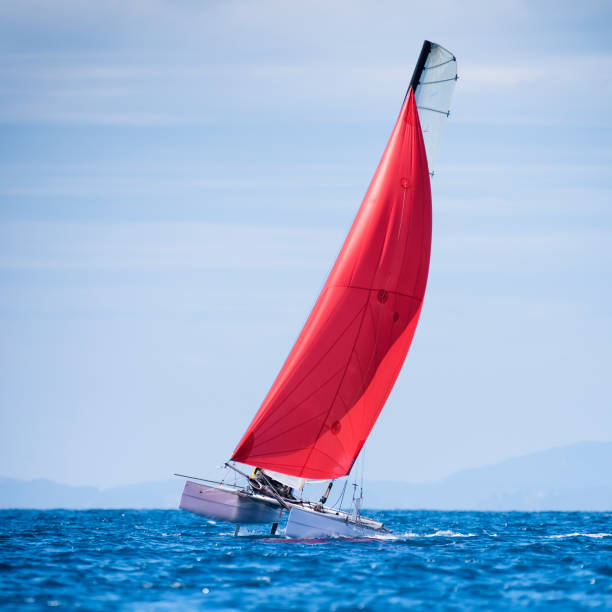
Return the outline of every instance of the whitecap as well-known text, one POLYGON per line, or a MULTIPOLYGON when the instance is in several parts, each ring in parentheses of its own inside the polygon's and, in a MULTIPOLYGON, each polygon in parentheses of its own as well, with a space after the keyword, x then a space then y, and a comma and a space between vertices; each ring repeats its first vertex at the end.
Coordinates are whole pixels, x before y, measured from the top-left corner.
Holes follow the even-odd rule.
POLYGON ((598 539, 606 537, 612 537, 612 533, 600 532, 602 533, 591 533, 573 532, 575 533, 563 534, 551 535, 546 537, 550 539, 560 539, 578 537, 585 537, 594 538, 598 539))
POLYGON ((432 534, 427 534, 423 537, 450 537, 454 538, 467 537, 476 537, 476 534, 470 533, 464 534, 459 532, 455 532, 451 530, 439 530, 432 534))
POLYGON ((423 538, 444 537, 449 538, 476 537, 478 534, 468 533, 466 534, 449 530, 438 530, 433 533, 425 534, 427 533, 422 533, 406 532, 402 534, 391 534, 377 535, 375 539, 382 540, 401 540, 409 538, 423 538))

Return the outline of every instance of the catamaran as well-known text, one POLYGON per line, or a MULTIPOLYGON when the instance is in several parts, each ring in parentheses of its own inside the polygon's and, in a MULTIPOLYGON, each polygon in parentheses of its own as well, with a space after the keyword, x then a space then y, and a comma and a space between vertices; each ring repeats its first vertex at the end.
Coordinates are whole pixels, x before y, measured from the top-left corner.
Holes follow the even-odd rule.
POLYGON ((361 494, 353 496, 353 509, 346 511, 326 504, 333 482, 349 475, 392 389, 411 344, 422 307, 429 270, 432 227, 432 208, 430 183, 457 76, 456 56, 441 46, 425 40, 390 139, 348 235, 325 284, 302 331, 262 405, 225 466, 245 479, 241 485, 187 477, 179 507, 213 519, 236 524, 236 535, 241 524, 269 523, 274 534, 281 519, 287 516, 285 536, 301 538, 375 536, 388 531, 383 524, 361 514, 361 494), (311 481, 330 482, 318 502, 296 497, 296 493, 311 481))

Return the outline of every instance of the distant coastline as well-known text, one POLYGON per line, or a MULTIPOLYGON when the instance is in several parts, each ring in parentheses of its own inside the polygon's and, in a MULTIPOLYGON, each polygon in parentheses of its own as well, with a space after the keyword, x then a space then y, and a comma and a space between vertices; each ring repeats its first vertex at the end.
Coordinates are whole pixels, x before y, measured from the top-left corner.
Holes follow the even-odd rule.
MULTIPOLYGON (((365 507, 383 509, 418 509, 508 511, 612 511, 612 478, 609 473, 612 462, 612 443, 584 442, 510 459, 493 465, 458 472, 437 482, 416 484, 401 482, 368 481, 365 487, 365 507)), ((172 477, 165 480, 120 486, 102 490, 94 487, 64 485, 45 479, 28 481, 9 478, 0 478, 0 508, 65 509, 114 508, 170 509, 177 507, 184 479, 172 477)))

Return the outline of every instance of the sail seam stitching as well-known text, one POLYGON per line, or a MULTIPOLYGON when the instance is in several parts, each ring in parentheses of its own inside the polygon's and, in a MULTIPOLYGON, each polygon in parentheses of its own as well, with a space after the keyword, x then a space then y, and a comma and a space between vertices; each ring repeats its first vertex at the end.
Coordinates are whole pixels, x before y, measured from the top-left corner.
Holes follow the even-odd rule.
MULTIPOLYGON (((356 314, 347 326, 331 345, 327 351, 321 357, 303 377, 300 381, 298 381, 292 389, 286 393, 285 397, 277 403, 279 407, 285 403, 297 389, 312 373, 316 369, 329 353, 336 345, 357 319, 358 319, 361 312, 367 305, 367 302, 356 314)), ((266 429, 279 423, 288 415, 285 415, 274 422, 267 425, 266 429)), ((259 425, 262 426, 263 422, 259 425)))
MULTIPOLYGON (((397 295, 418 301, 422 300, 424 298, 410 294, 395 290, 389 290, 383 289, 389 294, 397 295)), ((334 287, 341 288, 345 288, 361 290, 366 291, 378 291, 377 287, 364 287, 353 285, 334 285, 334 287)))
MULTIPOLYGON (((325 413, 325 410, 324 410, 314 415, 302 422, 288 428, 282 432, 277 435, 279 436, 273 436, 260 442, 261 444, 265 444, 272 441, 278 437, 282 436, 294 429, 301 427, 305 424, 313 420, 318 419, 321 415, 325 413)), ((279 451, 273 451, 273 453, 277 453, 279 451)), ((299 449, 299 450, 303 450, 303 447, 299 449)), ((338 372, 333 375, 336 376, 338 372)))
MULTIPOLYGON (((322 388, 335 378, 338 374, 342 372, 342 367, 341 367, 322 383, 305 398, 294 406, 293 409, 294 410, 306 402, 322 388)), ((265 443, 283 435, 295 427, 300 426, 311 420, 312 419, 306 419, 297 425, 281 432, 267 439, 264 439, 258 443, 265 443)), ((288 416, 288 413, 273 423, 271 423, 260 433, 263 435, 273 427, 279 424, 282 420, 288 416)), ((325 411, 317 414, 317 417, 325 411)))
MULTIPOLYGON (((334 405, 339 392, 342 385, 352 359, 353 354, 360 334, 367 310, 367 302, 366 302, 360 323, 349 358, 344 369, 343 375, 340 381, 336 392, 331 402, 327 411, 327 415, 323 421, 318 434, 315 439, 316 440, 301 468, 301 473, 303 471, 316 447, 328 417, 334 405)), ((369 295, 368 300, 369 302, 369 295)))

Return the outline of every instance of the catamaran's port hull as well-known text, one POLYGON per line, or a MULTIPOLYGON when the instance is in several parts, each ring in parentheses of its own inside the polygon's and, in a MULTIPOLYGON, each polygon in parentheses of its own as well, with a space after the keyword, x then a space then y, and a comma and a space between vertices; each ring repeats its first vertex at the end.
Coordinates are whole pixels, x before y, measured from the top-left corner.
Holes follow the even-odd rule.
POLYGON ((219 521, 242 524, 259 523, 277 523, 281 518, 283 509, 276 501, 223 487, 214 487, 187 481, 184 488, 179 506, 179 508, 219 521))
POLYGON ((388 532, 382 524, 365 518, 356 520, 351 516, 341 512, 337 515, 328 512, 318 512, 314 510, 301 508, 295 506, 291 508, 285 531, 285 536, 294 538, 358 537, 374 537, 388 532))

